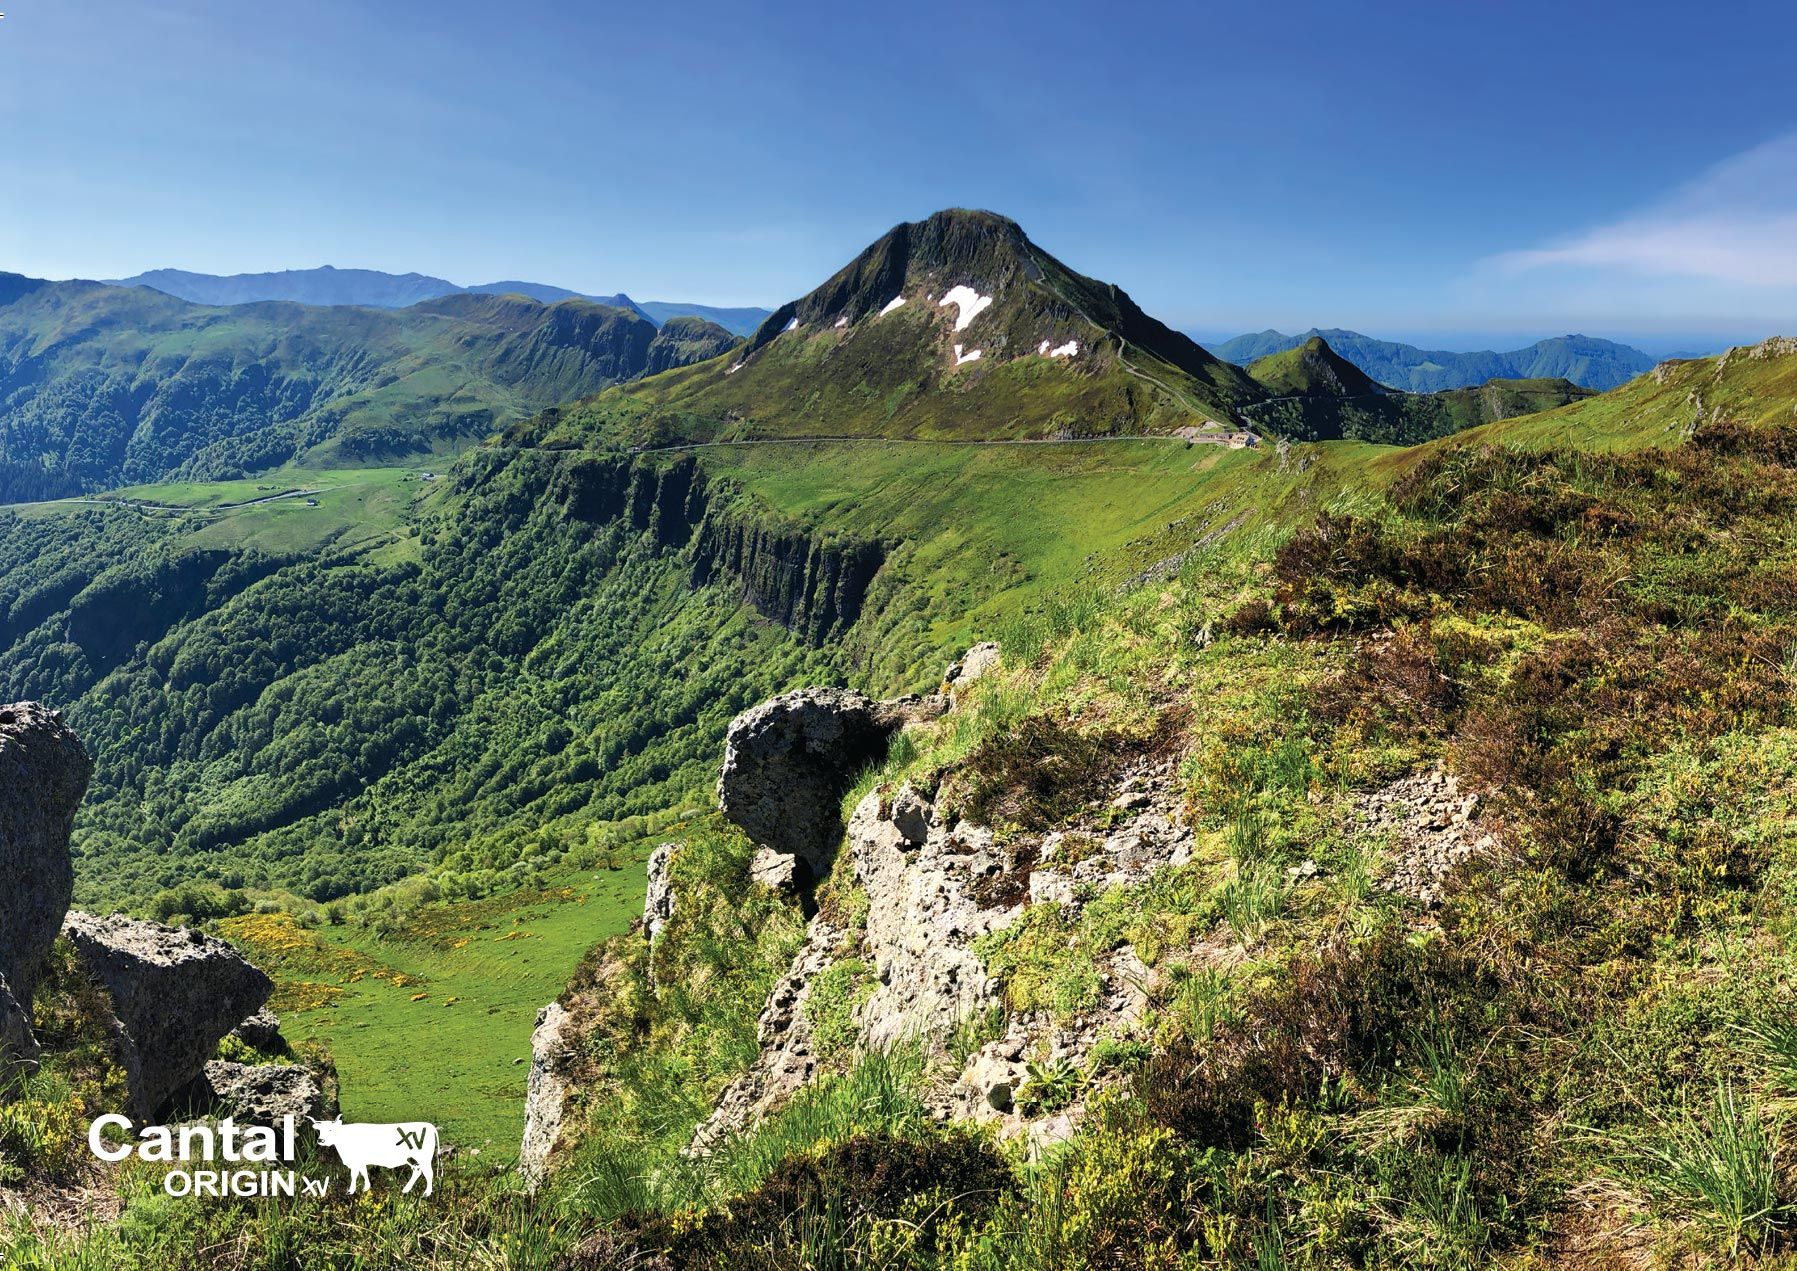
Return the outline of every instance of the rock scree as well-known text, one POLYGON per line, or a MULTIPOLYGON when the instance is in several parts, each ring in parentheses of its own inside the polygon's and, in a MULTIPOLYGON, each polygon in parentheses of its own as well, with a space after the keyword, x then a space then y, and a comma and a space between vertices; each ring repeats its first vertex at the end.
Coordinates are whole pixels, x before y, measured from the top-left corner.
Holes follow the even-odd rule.
POLYGON ((0 881, 0 970, 27 1019, 42 963, 53 943, 73 895, 73 868, 68 846, 73 817, 91 776, 92 762, 74 733, 62 723, 60 714, 32 701, 0 706, 0 881))
POLYGON ((199 1076, 221 1038, 263 1006, 273 988, 270 978, 225 942, 199 932, 117 915, 105 918, 71 911, 62 927, 83 967, 104 988, 112 1004, 114 1041, 127 1078, 131 1116, 140 1121, 151 1120, 171 1097, 199 1076))

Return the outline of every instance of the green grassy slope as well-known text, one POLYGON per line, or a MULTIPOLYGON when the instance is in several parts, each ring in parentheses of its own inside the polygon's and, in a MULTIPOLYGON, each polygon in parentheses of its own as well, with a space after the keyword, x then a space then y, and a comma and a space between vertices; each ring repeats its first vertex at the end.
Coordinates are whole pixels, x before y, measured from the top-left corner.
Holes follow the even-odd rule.
MULTIPOLYGON (((1797 1203, 1788 1163, 1797 1075, 1788 1005, 1796 913, 1797 718, 1790 695, 1797 484, 1797 345, 1690 365, 1667 396, 1640 385, 1596 415, 1594 402, 1405 450, 1328 445, 1279 510, 1284 534, 1232 537, 1146 588, 1094 591, 1089 606, 1007 649, 1005 665, 878 775, 930 789, 951 818, 996 785, 999 841, 1031 845, 1060 819, 1035 820, 1068 783, 1094 781, 1085 815, 1113 827, 1114 752, 1179 736, 1178 789, 1198 839, 1190 861, 1137 888, 1031 905, 979 951, 1008 981, 1004 1011, 1071 1025, 1107 995, 1106 960, 1125 943, 1143 959, 1144 1024, 1069 1066, 1038 1046, 1017 1098, 1045 1109, 1083 1100, 1087 1120, 1059 1152, 1012 1147, 992 1211, 941 1219, 966 1139, 932 1125, 919 1099, 933 1063, 954 1072, 986 1030, 939 1037, 922 1067, 837 1053, 817 1091, 692 1172, 675 1164, 682 1136, 657 1134, 668 1102, 656 1075, 712 1038, 753 1036, 755 1003, 700 989, 665 1007, 642 992, 642 965, 616 944, 588 1000, 628 999, 639 1013, 590 1012, 604 1093, 566 1181, 572 1214, 628 1251, 675 1248, 696 1262, 876 1258, 888 1223, 928 1237, 914 1265, 995 1268, 1173 1265, 1437 1268, 1561 1266, 1566 1249, 1653 1251, 1653 1265, 1787 1267, 1797 1203), (1478 793, 1481 842, 1428 899, 1389 882, 1418 845, 1367 815, 1373 794, 1440 765, 1478 793), (612 1051, 627 1026, 662 1043, 653 1058, 612 1051), (1666 435, 1701 386, 1704 417, 1689 434, 1666 435), (896 1160, 929 1161, 905 1184, 881 1187, 896 1160), (821 1235, 794 1214, 852 1213, 821 1235), (612 1156, 629 1159, 630 1180, 603 1173, 612 1156)), ((823 902, 852 932, 814 985, 866 983, 848 871, 840 862, 823 902)), ((743 863, 701 843, 690 875, 727 897, 743 863)), ((704 933, 677 931, 655 947, 657 969, 704 959, 704 933)), ((807 486, 788 495, 827 505, 832 492, 807 486)))
MULTIPOLYGON (((572 450, 483 448, 407 513, 415 549, 212 559, 195 587, 181 535, 216 532, 228 490, 183 488, 191 514, 84 505, 17 516, 0 536, 0 611, 11 625, 0 683, 64 699, 101 763, 80 843, 85 894, 136 900, 196 875, 336 894, 428 866, 442 899, 382 911, 378 896, 298 941, 271 914, 230 917, 224 925, 278 964, 288 1000, 305 1034, 329 1039, 381 1109, 465 1080, 494 1099, 463 1125, 498 1142, 524 1015, 588 933, 616 930, 635 909, 634 871, 594 878, 582 850, 618 818, 705 798, 729 712, 808 679, 919 688, 947 650, 976 635, 1006 640, 1006 670, 885 775, 926 779, 979 753, 1003 772, 1006 738, 1033 715, 1067 733, 1173 722, 1192 744, 1178 775, 1202 848, 1170 881, 1064 924, 1038 914, 997 950, 1052 1001, 1091 991, 1096 956, 1127 934, 1156 966, 1149 1044, 1118 1050, 1118 1102, 1064 1155, 1015 1169, 1018 1202, 951 1234, 969 1267, 1023 1267, 1050 1253, 1140 1266, 1168 1244, 1213 1263, 1269 1264, 1272 1250, 1309 1250, 1323 1266, 1480 1264, 1594 1229, 1624 1239, 1644 1217, 1671 1247, 1730 1251, 1729 1216, 1668 1195, 1651 1144, 1704 1144, 1749 1122, 1706 1101, 1724 1084, 1765 1134, 1793 1090, 1762 1046, 1790 981, 1790 540, 1797 349, 1773 345, 1674 367, 1609 394, 1407 449, 1343 442, 1237 451, 1160 439, 1013 446, 891 440, 703 447, 635 459, 632 472, 697 468, 716 507, 828 541, 880 539, 888 551, 859 619, 826 649, 770 625, 727 578, 693 589, 687 556, 651 535, 668 507, 599 517, 569 482, 582 465, 634 462, 595 443, 632 434, 654 406, 623 393, 615 432, 588 402, 516 435, 572 450), (1397 776, 1437 762, 1491 778, 1508 849, 1427 911, 1375 885, 1398 843, 1350 830, 1357 800, 1397 776), (119 648, 82 619, 103 601, 157 628, 119 648), (134 565, 95 579, 81 563, 123 551, 134 565), (315 808, 278 804, 294 788, 322 792, 315 808), (206 609, 170 610, 173 594, 203 594, 206 609), (1600 1205, 1568 1183, 1608 1179, 1600 1205)), ((642 942, 614 944, 622 979, 591 963, 578 981, 633 1044, 589 1057, 619 1097, 584 1169, 523 1223, 544 1266, 621 1214, 740 1198, 744 1213, 781 1153, 889 1130, 927 1160, 945 1145, 902 1086, 811 1110, 708 1173, 678 1157, 687 1115, 744 1055, 766 987, 796 933, 796 907, 744 900, 745 844, 691 824, 671 833, 700 845, 684 946, 654 954, 681 975, 665 1009, 600 989, 640 984, 642 942)), ((468 1181, 451 1227, 487 1233, 511 1202, 468 1181)), ((1778 1250, 1784 1219, 1737 1215, 1734 1251, 1778 1250)), ((288 1220, 322 1242, 354 1219, 315 1210, 288 1220)), ((1776 1148, 1767 1212, 1796 1217, 1776 1148)), ((855 1231, 915 1231, 903 1205, 855 1231)), ((481 1234, 453 1250, 464 1261, 494 1253, 481 1234)), ((817 1186, 854 1185, 852 1161, 817 1186)))
POLYGON ((347 923, 297 922, 286 912, 228 918, 218 928, 278 980, 274 1000, 289 1042, 321 1042, 333 1055, 341 1079, 344 1114, 351 1119, 398 1120, 430 1115, 448 1141, 502 1160, 515 1156, 521 1131, 531 1032, 537 1011, 561 992, 588 947, 623 930, 641 913, 641 854, 615 857, 616 870, 557 866, 525 888, 478 900, 428 902, 390 918, 374 909, 347 923))
POLYGON ((1310 338, 1300 345, 1258 359, 1247 368, 1250 375, 1272 394, 1345 397, 1377 395, 1381 388, 1357 366, 1338 355, 1327 342, 1319 336, 1310 338))

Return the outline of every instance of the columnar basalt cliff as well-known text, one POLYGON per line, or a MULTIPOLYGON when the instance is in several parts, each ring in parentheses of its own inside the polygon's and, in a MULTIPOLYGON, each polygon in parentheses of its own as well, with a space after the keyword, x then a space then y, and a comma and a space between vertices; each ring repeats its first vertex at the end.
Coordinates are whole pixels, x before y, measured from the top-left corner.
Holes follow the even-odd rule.
POLYGON ((702 583, 724 573, 741 581, 746 594, 759 610, 813 644, 822 644, 847 629, 859 615, 868 587, 886 559, 881 544, 862 541, 822 542, 801 530, 769 525, 749 515, 726 513, 707 517, 700 526, 693 548, 694 577, 702 583))
POLYGON ((686 550, 696 586, 723 579, 736 580, 755 609, 815 646, 845 632, 858 618, 869 587, 884 562, 886 550, 878 542, 835 538, 824 541, 798 524, 780 522, 748 506, 728 487, 708 482, 691 454, 666 462, 621 456, 567 456, 550 479, 550 495, 568 516, 597 524, 626 519, 667 551, 686 550))

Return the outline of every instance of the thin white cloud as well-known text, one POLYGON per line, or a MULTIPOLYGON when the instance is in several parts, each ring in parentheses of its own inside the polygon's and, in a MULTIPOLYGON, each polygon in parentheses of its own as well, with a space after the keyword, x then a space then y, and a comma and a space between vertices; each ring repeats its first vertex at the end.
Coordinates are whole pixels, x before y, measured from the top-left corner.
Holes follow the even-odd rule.
POLYGON ((1797 134, 1790 134, 1765 143, 1718 164, 1668 198, 1622 220, 1559 243, 1499 255, 1493 263, 1510 272, 1567 268, 1618 271, 1640 276, 1694 278, 1757 288, 1797 286, 1797 134))

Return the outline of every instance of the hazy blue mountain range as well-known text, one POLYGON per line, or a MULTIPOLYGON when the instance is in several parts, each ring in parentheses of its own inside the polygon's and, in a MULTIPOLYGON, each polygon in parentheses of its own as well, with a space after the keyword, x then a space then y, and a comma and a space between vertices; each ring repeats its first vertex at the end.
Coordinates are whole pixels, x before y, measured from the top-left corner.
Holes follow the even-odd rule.
POLYGON ((771 311, 756 307, 717 307, 685 302, 651 301, 639 303, 624 294, 602 295, 583 293, 555 285, 518 280, 503 280, 464 287, 437 277, 415 273, 396 274, 364 269, 339 269, 328 265, 316 268, 221 276, 175 269, 156 269, 124 279, 108 280, 114 286, 146 286, 183 300, 214 306, 283 301, 323 306, 355 305, 398 309, 450 294, 522 295, 548 305, 574 298, 634 311, 659 326, 674 316, 697 316, 716 323, 735 335, 748 336, 771 311))
POLYGON ((1427 350, 1409 344, 1380 340, 1346 329, 1312 330, 1292 336, 1269 329, 1205 346, 1221 358, 1242 365, 1301 346, 1312 337, 1323 337, 1334 351, 1382 384, 1412 392, 1429 392, 1479 385, 1493 379, 1563 378, 1581 386, 1602 391, 1618 386, 1653 368, 1658 360, 1638 349, 1595 337, 1568 335, 1544 340, 1511 352, 1427 350))
POLYGON ((634 306, 659 325, 676 316, 696 316, 712 322, 739 336, 750 337, 772 311, 758 307, 717 307, 683 302, 643 301, 634 306))
POLYGON ((320 306, 359 305, 387 308, 401 308, 463 290, 447 280, 415 273, 395 274, 363 269, 337 269, 329 265, 318 268, 220 276, 175 269, 156 269, 126 279, 108 280, 119 286, 145 286, 189 302, 210 305, 232 305, 272 301, 289 301, 320 306))

